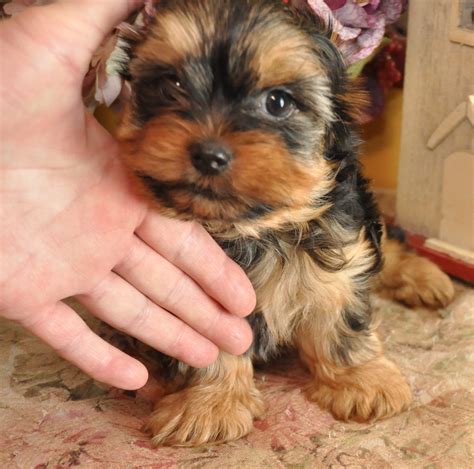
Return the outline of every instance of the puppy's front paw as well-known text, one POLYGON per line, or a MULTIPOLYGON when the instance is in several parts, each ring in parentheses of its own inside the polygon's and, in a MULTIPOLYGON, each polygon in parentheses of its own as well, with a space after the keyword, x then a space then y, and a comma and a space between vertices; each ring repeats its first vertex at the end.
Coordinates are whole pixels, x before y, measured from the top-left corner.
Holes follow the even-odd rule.
POLYGON ((230 392, 219 393, 204 386, 194 386, 169 395, 160 400, 147 425, 146 429, 152 433, 152 441, 154 445, 175 446, 197 446, 209 443, 220 443, 238 439, 249 433, 253 426, 253 419, 260 416, 264 409, 263 403, 257 390, 255 389, 246 394, 241 394, 230 392))
POLYGON ((411 401, 411 392, 407 383, 396 366, 391 362, 383 358, 361 366, 350 369, 336 378, 334 382, 313 382, 308 389, 308 397, 319 404, 323 408, 329 410, 336 418, 344 421, 353 420, 360 422, 372 421, 392 416, 406 409, 411 401))

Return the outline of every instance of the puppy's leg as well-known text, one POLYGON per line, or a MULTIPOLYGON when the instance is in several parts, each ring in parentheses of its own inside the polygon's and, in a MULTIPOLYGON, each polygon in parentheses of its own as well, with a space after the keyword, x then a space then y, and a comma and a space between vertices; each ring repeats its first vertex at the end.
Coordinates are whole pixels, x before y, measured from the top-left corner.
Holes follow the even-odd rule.
POLYGON ((184 388, 159 400, 147 426, 153 436, 152 440, 155 445, 169 445, 196 446, 208 443, 216 443, 235 440, 249 433, 253 425, 253 419, 261 415, 264 409, 263 403, 253 381, 253 368, 250 358, 243 356, 238 357, 222 353, 217 362, 206 369, 189 370, 189 377, 184 388))
POLYGON ((397 366, 384 357, 381 344, 375 332, 376 327, 372 317, 369 296, 369 290, 375 264, 375 253, 363 242, 351 246, 346 249, 346 258, 350 260, 343 269, 333 273, 316 272, 312 290, 319 295, 314 300, 314 310, 304 316, 295 332, 295 342, 302 360, 313 374, 313 378, 308 388, 308 396, 322 407, 331 411, 335 417, 344 420, 368 421, 391 416, 405 409, 411 401, 411 393, 407 383, 397 366))
POLYGON ((408 249, 396 240, 384 238, 382 242, 382 250, 384 258, 384 266, 382 271, 378 276, 374 290, 381 295, 401 302, 409 306, 418 306, 423 305, 434 308, 447 306, 452 300, 454 295, 454 288, 451 280, 439 267, 429 260, 418 255, 408 249))
POLYGON ((344 420, 369 421, 391 416, 405 409, 411 401, 411 394, 408 384, 396 365, 383 356, 382 347, 371 323, 369 300, 361 301, 361 291, 346 298, 346 306, 334 311, 320 311, 305 320, 298 329, 295 337, 300 356, 313 375, 313 379, 308 388, 308 397, 317 402, 321 407, 330 410, 336 418, 344 420))
POLYGON ((308 397, 318 403, 322 408, 327 409, 337 418, 343 420, 354 420, 362 422, 380 419, 391 416, 405 409, 411 401, 411 393, 406 381, 395 364, 384 357, 380 350, 380 343, 374 334, 364 337, 344 337, 342 346, 341 340, 326 344, 326 352, 308 330, 301 329, 298 339, 298 346, 301 357, 312 373, 314 378, 308 389, 308 397), (339 347, 344 347, 344 351, 339 347))

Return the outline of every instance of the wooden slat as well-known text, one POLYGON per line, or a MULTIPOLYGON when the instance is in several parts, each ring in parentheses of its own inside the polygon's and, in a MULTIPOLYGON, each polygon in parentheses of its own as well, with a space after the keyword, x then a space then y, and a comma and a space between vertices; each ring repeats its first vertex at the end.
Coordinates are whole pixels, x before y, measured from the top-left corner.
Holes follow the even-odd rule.
POLYGON ((454 43, 449 40, 451 6, 453 0, 410 0, 408 45, 400 165, 398 183, 397 208, 397 218, 400 226, 429 237, 438 238, 441 218, 441 206, 442 174, 444 158, 455 152, 468 150, 471 146, 472 126, 467 118, 431 152, 427 146, 429 138, 440 124, 459 104, 467 101, 469 96, 474 94, 474 48, 454 43))

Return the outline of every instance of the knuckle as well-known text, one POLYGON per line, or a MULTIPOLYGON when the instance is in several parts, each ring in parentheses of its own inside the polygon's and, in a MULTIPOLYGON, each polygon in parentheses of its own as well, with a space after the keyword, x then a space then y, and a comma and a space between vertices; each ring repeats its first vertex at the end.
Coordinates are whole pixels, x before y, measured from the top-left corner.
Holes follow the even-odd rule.
POLYGON ((132 243, 129 250, 118 265, 117 268, 126 272, 132 271, 138 268, 143 262, 146 257, 147 252, 142 248, 141 244, 137 243, 132 243))
POLYGON ((181 259, 186 259, 191 249, 196 245, 197 241, 202 234, 201 232, 201 228, 197 223, 191 222, 187 224, 188 229, 184 233, 177 246, 175 253, 172 260, 173 263, 181 259))
POLYGON ((177 330, 173 340, 170 346, 170 354, 176 358, 182 358, 183 345, 185 338, 187 328, 186 324, 181 322, 177 330))
POLYGON ((221 321, 222 316, 222 312, 218 311, 216 312, 211 314, 209 319, 205 325, 200 328, 201 333, 207 337, 211 339, 213 338, 219 325, 221 321))
POLYGON ((110 280, 106 277, 92 288, 92 290, 86 294, 84 296, 88 297, 99 303, 106 297, 109 292, 110 286, 109 281, 110 280))
POLYGON ((84 331, 82 328, 73 333, 65 335, 61 341, 52 346, 53 350, 54 350, 60 355, 65 356, 69 356, 73 354, 75 350, 79 350, 81 347, 81 343, 83 339, 84 331))
POLYGON ((215 271, 210 279, 210 283, 213 284, 220 280, 224 277, 227 270, 228 264, 229 259, 224 255, 220 260, 219 258, 219 263, 215 271))
POLYGON ((129 321, 124 324, 120 329, 131 333, 135 333, 144 329, 145 329, 149 321, 151 314, 151 301, 145 297, 145 301, 143 307, 138 310, 131 318, 129 321))
POLYGON ((173 281, 168 280, 172 283, 169 287, 167 292, 161 301, 162 304, 165 308, 170 309, 174 308, 185 294, 187 289, 188 291, 189 283, 188 278, 183 275, 185 274, 181 274, 173 281))

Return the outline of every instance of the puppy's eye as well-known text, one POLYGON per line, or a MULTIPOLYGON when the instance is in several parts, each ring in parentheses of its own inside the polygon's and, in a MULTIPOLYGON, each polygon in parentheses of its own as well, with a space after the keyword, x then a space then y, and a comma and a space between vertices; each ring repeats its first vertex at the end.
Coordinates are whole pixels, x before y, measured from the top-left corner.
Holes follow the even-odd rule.
POLYGON ((163 101, 170 102, 178 100, 183 94, 183 89, 181 83, 177 77, 171 77, 162 80, 158 85, 158 90, 159 96, 163 101))
POLYGON ((169 76, 165 76, 158 79, 144 80, 137 83, 136 88, 137 95, 144 106, 153 106, 173 103, 181 99, 185 93, 181 82, 174 74, 169 76))
POLYGON ((284 118, 288 117, 293 113, 296 108, 295 102, 292 96, 288 92, 281 90, 275 89, 277 90, 271 90, 267 93, 266 97, 265 106, 267 112, 274 117, 279 118, 284 118))

